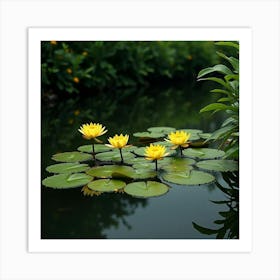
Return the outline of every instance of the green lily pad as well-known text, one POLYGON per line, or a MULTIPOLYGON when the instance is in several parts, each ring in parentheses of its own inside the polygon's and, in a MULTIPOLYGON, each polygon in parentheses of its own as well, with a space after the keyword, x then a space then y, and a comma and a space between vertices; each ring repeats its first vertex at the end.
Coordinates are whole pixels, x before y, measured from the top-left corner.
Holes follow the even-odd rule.
POLYGON ((165 134, 156 132, 137 132, 133 134, 134 137, 143 138, 150 138, 155 139, 162 138, 166 135, 165 134))
POLYGON ((134 173, 134 169, 132 167, 128 166, 108 165, 104 165, 106 166, 102 166, 94 167, 86 171, 86 175, 87 174, 94 177, 102 178, 123 177, 127 177, 132 178, 131 175, 132 177, 134 173))
POLYGON ((183 154, 188 157, 194 158, 205 159, 211 159, 220 158, 224 156, 225 154, 225 152, 221 150, 208 148, 188 148, 183 151, 183 154))
POLYGON ((199 135, 202 139, 207 140, 211 135, 211 133, 199 133, 199 135))
POLYGON ((167 162, 161 165, 161 169, 162 169, 168 172, 188 172, 193 169, 192 165, 196 163, 196 161, 192 159, 188 158, 172 158, 167 162))
POLYGON ((157 172, 155 170, 155 165, 153 169, 142 168, 134 169, 134 173, 130 175, 132 179, 137 180, 141 180, 153 178, 157 177, 157 172))
POLYGON ((110 179, 99 179, 101 180, 96 180, 91 182, 87 185, 89 189, 100 192, 111 192, 124 188, 126 185, 126 183, 120 180, 110 179))
MULTIPOLYGON (((113 150, 111 148, 101 144, 94 144, 94 147, 95 153, 106 152, 104 151, 109 151, 113 150)), ((78 146, 78 150, 82 152, 88 153, 92 153, 93 152, 92 147, 92 145, 84 145, 79 147, 78 146)))
POLYGON ((215 177, 212 175, 208 173, 200 171, 192 170, 190 172, 184 173, 186 172, 174 173, 167 173, 162 176, 163 179, 168 182, 181 185, 198 185, 207 184, 211 183, 215 181, 215 177))
POLYGON ((88 184, 93 179, 92 176, 87 175, 83 173, 75 173, 73 174, 61 174, 55 175, 45 178, 42 182, 43 185, 47 187, 61 189, 73 188, 82 186, 88 184))
POLYGON ((74 151, 76 152, 69 152, 59 153, 52 156, 52 159, 59 162, 78 162, 90 160, 92 159, 92 155, 84 153, 78 152, 74 151))
POLYGON ((145 198, 159 196, 164 194, 168 192, 169 188, 168 186, 162 183, 157 182, 153 181, 149 181, 145 182, 136 182, 128 184, 124 189, 124 191, 128 194, 136 197, 145 198))
MULTIPOLYGON (((146 147, 140 147, 134 150, 135 155, 136 154, 139 156, 145 156, 145 151, 146 147)), ((168 149, 168 147, 166 147, 166 152, 170 154, 167 156, 171 156, 177 153, 176 152, 175 150, 168 149)))
POLYGON ((237 171, 238 169, 238 162, 233 160, 204 160, 206 161, 201 161, 196 164, 199 168, 211 171, 225 172, 232 171, 237 171))
POLYGON ((189 139, 191 141, 195 141, 200 139, 200 138, 199 134, 197 134, 193 133, 193 135, 192 133, 189 139))
POLYGON ((203 131, 198 129, 189 129, 185 128, 183 129, 178 129, 181 130, 186 131, 188 133, 192 134, 196 134, 203 133, 203 131))
MULTIPOLYGON (((121 158, 119 150, 113 150, 115 151, 100 153, 96 154, 95 158, 98 160, 103 161, 109 162, 111 161, 116 162, 120 162, 121 160, 121 158)), ((123 148, 122 151, 123 158, 125 162, 130 159, 135 157, 135 155, 128 151, 129 152, 125 152, 123 148)))
POLYGON ((151 127, 147 129, 150 132, 154 133, 169 134, 171 132, 176 130, 175 128, 171 127, 151 127))
POLYGON ((154 170, 155 168, 155 163, 151 161, 145 160, 145 162, 141 162, 133 164, 132 168, 133 167, 135 169, 145 169, 154 170))
POLYGON ((51 173, 74 173, 81 172, 85 171, 90 168, 87 164, 73 163, 58 163, 60 164, 55 164, 47 167, 46 170, 51 173))

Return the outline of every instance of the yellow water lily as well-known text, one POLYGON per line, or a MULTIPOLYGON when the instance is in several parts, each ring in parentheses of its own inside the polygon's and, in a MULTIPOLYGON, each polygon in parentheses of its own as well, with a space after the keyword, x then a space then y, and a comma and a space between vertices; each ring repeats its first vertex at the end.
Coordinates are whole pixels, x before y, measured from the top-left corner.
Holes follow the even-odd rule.
POLYGON ((168 136, 169 139, 165 139, 165 141, 170 142, 175 145, 170 149, 175 149, 179 147, 179 146, 185 148, 189 146, 189 142, 188 141, 191 135, 191 134, 184 131, 174 131, 176 132, 171 132, 168 136))
POLYGON ((150 146, 146 147, 145 150, 145 159, 150 160, 154 160, 156 165, 156 171, 157 169, 157 160, 161 160, 170 153, 166 153, 166 147, 162 145, 156 145, 150 144, 150 146))
POLYGON ((179 147, 180 149, 181 157, 182 155, 182 150, 183 148, 187 148, 189 146, 189 142, 188 141, 191 135, 192 134, 185 132, 187 131, 180 130, 182 131, 178 131, 172 132, 168 135, 168 139, 166 139, 164 140, 171 143, 174 145, 170 148, 173 149, 175 149, 179 147))
POLYGON ((111 148, 120 148, 118 149, 124 148, 129 146, 131 145, 127 145, 129 139, 129 135, 122 135, 124 134, 117 135, 117 133, 114 137, 110 137, 109 136, 108 141, 110 144, 107 144, 105 145, 111 148))
POLYGON ((130 147, 132 145, 127 145, 129 139, 129 135, 122 135, 124 134, 117 135, 117 134, 113 137, 109 137, 108 140, 110 144, 104 144, 107 146, 111 148, 118 148, 120 152, 121 159, 121 163, 123 163, 123 158, 122 151, 121 149, 126 147, 130 147))
POLYGON ((96 138, 106 133, 107 132, 106 128, 101 125, 102 124, 96 123, 92 123, 92 122, 89 124, 83 124, 78 131, 82 133, 84 138, 88 140, 93 139, 97 140, 96 138))

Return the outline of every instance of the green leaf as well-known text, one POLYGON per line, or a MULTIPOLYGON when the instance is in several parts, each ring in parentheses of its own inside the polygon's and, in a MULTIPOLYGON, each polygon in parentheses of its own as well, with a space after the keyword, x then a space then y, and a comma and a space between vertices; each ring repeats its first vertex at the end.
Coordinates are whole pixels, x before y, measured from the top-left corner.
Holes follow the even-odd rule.
POLYGON ((223 41, 219 42, 216 42, 215 45, 222 46, 234 47, 235 49, 239 50, 239 44, 233 42, 227 41, 223 41))
POLYGON ((209 92, 214 93, 222 93, 227 95, 231 95, 232 94, 228 91, 221 89, 214 89, 209 92))
POLYGON ((61 189, 74 188, 82 186, 88 184, 93 179, 92 176, 87 175, 83 173, 75 173, 73 174, 63 174, 55 175, 45 178, 42 182, 43 185, 47 187, 61 189))
POLYGON ((225 152, 221 150, 209 148, 188 148, 183 151, 183 154, 188 157, 202 159, 211 159, 220 158, 224 156, 225 154, 225 152))
POLYGON ((226 105, 221 103, 213 103, 211 104, 210 104, 206 106, 200 110, 200 113, 210 111, 217 110, 215 111, 225 110, 232 109, 231 106, 226 105))
MULTIPOLYGON (((98 153, 107 151, 111 151, 112 149, 104 145, 100 144, 94 144, 94 147, 95 153, 98 153)), ((78 150, 82 152, 88 153, 92 153, 93 152, 92 147, 92 145, 84 145, 79 147, 78 146, 78 150)))
POLYGON ((210 138, 207 140, 213 140, 211 139, 215 140, 220 139, 228 134, 233 133, 231 132, 235 132, 235 130, 239 127, 235 125, 228 125, 226 126, 221 128, 212 133, 210 138))
POLYGON ((222 172, 237 171, 238 169, 238 162, 233 160, 229 160, 224 159, 220 160, 207 160, 196 163, 196 166, 204 170, 215 171, 222 172))
POLYGON ((233 99, 226 97, 225 97, 218 99, 217 103, 218 102, 229 102, 233 99))
POLYGON ((168 192, 169 188, 169 187, 162 183, 157 182, 153 181, 148 181, 146 182, 136 182, 128 184, 126 186, 124 189, 125 192, 130 195, 141 198, 146 198, 151 197, 160 196, 168 192))
POLYGON ((52 159, 59 162, 76 162, 87 161, 92 159, 92 155, 84 153, 78 152, 65 152, 63 153, 59 153, 52 156, 52 159))
POLYGON ((215 234, 219 231, 217 230, 215 230, 207 228, 200 226, 194 222, 192 222, 194 228, 200 232, 200 233, 210 235, 215 234))
POLYGON ((61 163, 59 164, 55 164, 47 167, 46 170, 51 173, 71 173, 82 172, 87 170, 90 168, 87 164, 73 163, 61 163))
POLYGON ((219 64, 212 67, 209 67, 202 70, 198 73, 198 77, 196 78, 200 78, 210 73, 217 72, 227 75, 231 75, 233 74, 231 70, 226 66, 222 64, 219 64))
POLYGON ((126 183, 120 180, 110 179, 99 179, 101 180, 96 180, 91 182, 87 185, 89 189, 100 192, 112 192, 117 190, 122 189, 126 186, 126 183))
POLYGON ((207 184, 211 183, 215 181, 215 177, 208 173, 203 172, 201 171, 191 170, 190 172, 184 173, 183 172, 177 173, 169 173, 163 174, 162 178, 166 181, 171 183, 188 186, 189 185, 200 185, 207 184))
POLYGON ((230 89, 229 85, 222 79, 221 78, 213 77, 209 77, 205 78, 201 78, 197 80, 200 81, 213 81, 223 86, 228 89, 230 89))
POLYGON ((232 66, 235 72, 238 73, 239 71, 239 60, 236 58, 232 57, 228 57, 224 54, 220 52, 217 51, 216 53, 221 57, 227 60, 232 66))

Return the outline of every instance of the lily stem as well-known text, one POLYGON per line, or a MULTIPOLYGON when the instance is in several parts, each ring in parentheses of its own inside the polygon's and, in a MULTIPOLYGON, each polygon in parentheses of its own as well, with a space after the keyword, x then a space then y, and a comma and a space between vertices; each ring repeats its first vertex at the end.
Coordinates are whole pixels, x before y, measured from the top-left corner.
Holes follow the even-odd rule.
POLYGON ((122 164, 124 160, 123 159, 122 151, 123 150, 119 149, 121 158, 121 162, 122 164))
POLYGON ((179 147, 180 151, 180 156, 183 157, 183 149, 180 145, 179 147))
POLYGON ((155 162, 155 170, 158 171, 158 164, 156 159, 155 162))
POLYGON ((95 161, 95 153, 94 142, 92 145, 92 152, 94 163, 95 161))

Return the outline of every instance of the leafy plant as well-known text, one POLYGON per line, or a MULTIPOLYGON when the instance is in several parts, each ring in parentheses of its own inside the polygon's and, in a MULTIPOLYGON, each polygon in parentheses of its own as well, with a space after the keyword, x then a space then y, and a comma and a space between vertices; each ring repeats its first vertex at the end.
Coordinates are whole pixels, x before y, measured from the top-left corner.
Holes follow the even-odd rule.
POLYGON ((200 110, 201 113, 208 112, 216 113, 222 111, 226 113, 227 117, 219 129, 213 132, 207 139, 207 141, 212 140, 220 142, 220 148, 224 148, 226 158, 230 158, 239 159, 239 44, 234 42, 217 42, 216 45, 233 49, 231 56, 228 56, 222 52, 218 51, 215 53, 224 60, 225 64, 219 64, 201 70, 198 74, 198 81, 212 81, 220 87, 211 90, 210 93, 217 93, 221 95, 219 99, 214 103, 209 104, 200 110))

